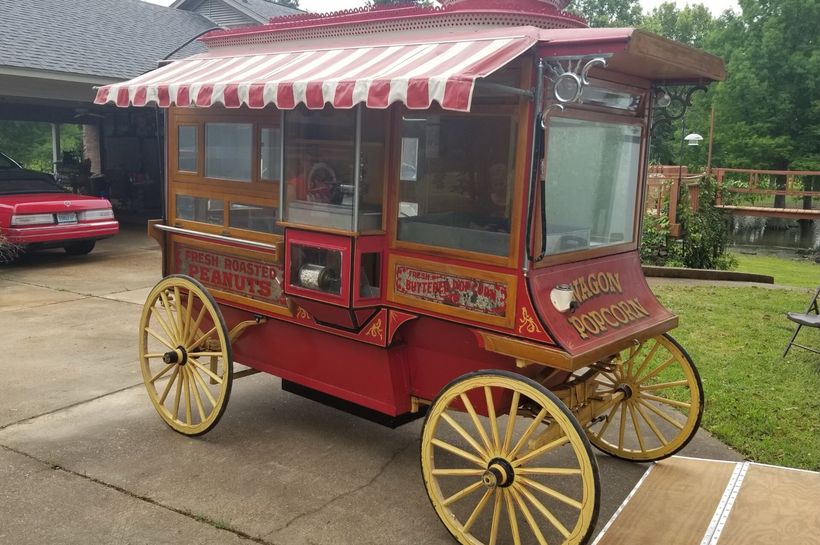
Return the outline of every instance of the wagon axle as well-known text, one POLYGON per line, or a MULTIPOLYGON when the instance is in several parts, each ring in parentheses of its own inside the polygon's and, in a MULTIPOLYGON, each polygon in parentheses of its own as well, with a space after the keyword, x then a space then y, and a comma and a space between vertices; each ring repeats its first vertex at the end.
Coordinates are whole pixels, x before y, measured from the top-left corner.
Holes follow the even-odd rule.
POLYGON ((488 468, 484 473, 482 477, 483 484, 488 488, 493 488, 497 487, 506 488, 513 484, 515 477, 513 468, 509 462, 502 458, 495 458, 488 463, 488 468))
POLYGON ((162 359, 164 363, 169 364, 174 364, 185 365, 187 362, 188 356, 187 352, 184 347, 178 346, 175 350, 167 352, 163 355, 162 359))

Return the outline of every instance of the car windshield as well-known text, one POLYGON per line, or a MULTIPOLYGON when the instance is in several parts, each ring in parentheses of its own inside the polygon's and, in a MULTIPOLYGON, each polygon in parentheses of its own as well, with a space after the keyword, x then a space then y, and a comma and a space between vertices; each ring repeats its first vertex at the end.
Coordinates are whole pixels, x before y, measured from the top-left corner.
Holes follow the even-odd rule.
POLYGON ((0 170, 16 169, 20 168, 16 163, 6 156, 0 153, 0 170))
POLYGON ((14 178, 6 180, 0 179, 0 195, 9 195, 33 193, 61 193, 65 192, 53 183, 45 179, 37 178, 14 178))

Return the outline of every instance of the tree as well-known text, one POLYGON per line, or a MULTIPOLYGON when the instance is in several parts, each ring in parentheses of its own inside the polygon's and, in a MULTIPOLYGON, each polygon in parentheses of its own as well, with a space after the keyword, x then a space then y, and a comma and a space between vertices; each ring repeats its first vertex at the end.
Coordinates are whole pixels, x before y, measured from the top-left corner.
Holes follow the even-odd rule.
POLYGON ((698 48, 702 48, 708 35, 716 27, 716 23, 707 7, 701 4, 685 7, 679 10, 673 2, 665 2, 653 10, 642 22, 642 27, 663 36, 698 48))
POLYGON ((585 18, 591 27, 627 27, 640 26, 643 16, 639 0, 576 0, 570 6, 568 10, 585 18))

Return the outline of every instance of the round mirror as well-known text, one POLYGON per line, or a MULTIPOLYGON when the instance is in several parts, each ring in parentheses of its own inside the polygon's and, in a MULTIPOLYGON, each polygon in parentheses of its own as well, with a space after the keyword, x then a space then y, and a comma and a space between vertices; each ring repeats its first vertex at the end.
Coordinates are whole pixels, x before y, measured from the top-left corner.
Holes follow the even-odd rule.
POLYGON ((554 85, 553 94, 558 101, 563 103, 572 102, 576 102, 580 97, 583 87, 580 77, 574 73, 566 72, 557 78, 554 85))

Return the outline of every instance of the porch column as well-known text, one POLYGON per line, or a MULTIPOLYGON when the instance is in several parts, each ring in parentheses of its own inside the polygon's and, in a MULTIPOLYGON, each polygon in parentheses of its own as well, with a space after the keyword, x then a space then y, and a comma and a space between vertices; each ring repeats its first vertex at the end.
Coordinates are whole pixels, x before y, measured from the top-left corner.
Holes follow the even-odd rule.
POLYGON ((92 173, 102 173, 101 154, 101 148, 100 127, 95 124, 83 125, 83 141, 84 157, 91 162, 90 169, 92 173))
POLYGON ((52 130, 52 147, 53 161, 52 166, 53 174, 56 175, 57 173, 57 164, 61 162, 60 135, 60 128, 59 124, 53 123, 51 124, 52 130))

